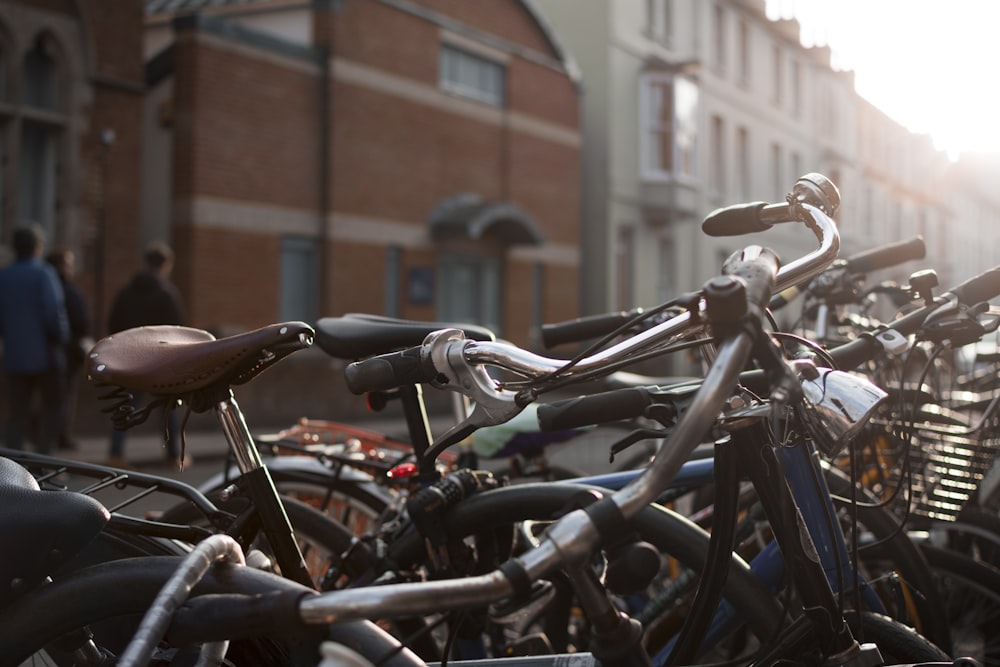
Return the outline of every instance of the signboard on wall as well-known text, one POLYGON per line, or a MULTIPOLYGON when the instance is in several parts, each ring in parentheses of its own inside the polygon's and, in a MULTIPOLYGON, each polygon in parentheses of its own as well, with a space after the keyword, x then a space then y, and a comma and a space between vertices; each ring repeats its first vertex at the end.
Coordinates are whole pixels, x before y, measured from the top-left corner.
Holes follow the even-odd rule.
POLYGON ((408 272, 407 288, 408 302, 412 305, 432 305, 434 302, 434 270, 430 267, 411 267, 408 272))

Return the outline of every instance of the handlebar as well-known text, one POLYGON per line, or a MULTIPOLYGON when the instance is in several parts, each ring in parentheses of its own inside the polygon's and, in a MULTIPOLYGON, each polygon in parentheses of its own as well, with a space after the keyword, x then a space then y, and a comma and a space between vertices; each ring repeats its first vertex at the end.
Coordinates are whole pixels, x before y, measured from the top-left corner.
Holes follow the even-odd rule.
POLYGON ((885 245, 863 251, 849 257, 845 260, 844 268, 851 273, 865 273, 898 265, 911 260, 922 259, 926 256, 926 248, 922 235, 909 240, 885 245))
MULTIPOLYGON (((728 258, 723 268, 723 275, 708 282, 702 290, 697 321, 689 314, 680 315, 580 361, 574 370, 596 370, 690 331, 704 321, 710 325, 718 346, 713 362, 686 409, 650 467, 630 485, 583 508, 571 511, 549 526, 540 545, 508 561, 491 573, 466 578, 349 589, 303 598, 299 606, 299 616, 310 625, 338 623, 358 619, 410 616, 480 605, 527 592, 531 584, 561 566, 579 572, 590 563, 594 551, 604 542, 629 530, 629 520, 659 496, 716 421, 725 402, 729 398, 763 330, 763 311, 774 287, 798 283, 819 273, 834 260, 840 244, 835 225, 829 214, 802 196, 780 205, 789 222, 804 222, 816 235, 819 245, 813 252, 779 269, 775 254, 759 246, 750 246, 728 258)), ((436 372, 433 382, 474 398, 475 408, 469 419, 472 427, 505 421, 521 410, 519 395, 488 375, 485 365, 497 366, 531 379, 561 370, 566 362, 535 355, 508 343, 470 341, 457 329, 444 329, 430 334, 420 348, 351 364, 351 391, 367 391, 369 382, 383 385, 398 378, 428 378, 431 365, 436 372)), ((811 177, 800 189, 810 193, 821 177, 811 177)))
MULTIPOLYGON (((585 563, 608 535, 619 531, 644 507, 653 501, 672 480, 714 422, 749 356, 755 335, 745 327, 732 327, 730 333, 721 340, 716 358, 688 408, 672 433, 668 442, 646 472, 626 487, 584 509, 572 511, 550 526, 539 546, 509 561, 492 573, 460 579, 350 589, 304 599, 299 606, 300 615, 307 624, 327 624, 365 618, 383 618, 457 609, 509 597, 518 591, 517 584, 542 579, 558 567, 585 563)), ((747 309, 759 309, 768 297, 764 286, 773 282, 777 267, 773 253, 754 249, 742 252, 730 262, 731 281, 747 286, 733 290, 747 295, 747 309)), ((461 355, 466 345, 455 347, 454 342, 467 343, 453 330, 447 330, 432 340, 431 356, 437 361, 443 349, 433 349, 433 343, 444 341, 446 355, 461 355)))
POLYGON ((848 370, 856 367, 872 358, 882 345, 880 341, 897 336, 904 337, 914 333, 922 326, 928 315, 939 307, 953 300, 970 306, 1000 296, 1000 265, 977 275, 952 288, 942 295, 934 299, 933 303, 906 315, 894 321, 878 336, 863 336, 830 351, 831 356, 839 368, 848 370))
MULTIPOLYGON (((863 251, 851 256, 835 265, 835 269, 840 272, 855 275, 891 267, 912 260, 925 258, 926 250, 922 235, 909 240, 885 245, 863 251)), ((808 284, 799 284, 775 294, 770 300, 769 307, 773 310, 777 310, 785 306, 809 288, 808 284)))
POLYGON ((561 344, 581 341, 606 335, 616 330, 644 312, 640 307, 629 311, 586 316, 569 321, 542 325, 540 331, 543 345, 548 348, 554 347, 561 344))
MULTIPOLYGON (((536 354, 503 342, 478 342, 462 340, 460 351, 441 349, 435 353, 433 343, 427 342, 422 346, 429 349, 439 376, 436 380, 452 389, 464 393, 478 402, 504 395, 504 391, 491 378, 478 376, 470 384, 470 378, 477 374, 471 368, 486 364, 498 366, 526 378, 537 379, 562 369, 566 362, 536 354)), ((818 246, 813 252, 781 267, 774 278, 774 289, 781 290, 816 276, 834 261, 839 250, 839 235, 834 221, 823 210, 805 201, 806 195, 797 198, 791 196, 788 203, 775 205, 767 215, 773 216, 772 224, 799 222, 806 224, 817 236, 818 246), (779 218, 777 212, 779 208, 783 217, 779 218)), ((692 330, 691 314, 685 311, 636 335, 580 360, 564 373, 564 377, 573 377, 604 368, 658 345, 676 340, 692 330)), ((370 379, 406 375, 413 368, 413 352, 388 354, 352 363, 347 367, 346 376, 349 390, 357 394, 386 388, 381 383, 369 384, 370 379), (393 367, 400 366, 399 371, 387 371, 385 365, 393 367), (378 367, 377 371, 368 370, 373 366, 378 367)), ((813 180, 797 182, 797 190, 809 191, 803 182, 814 188, 813 180)), ((703 299, 699 304, 699 320, 703 313, 705 305, 703 299)), ((503 402, 510 403, 514 400, 512 395, 501 398, 503 402)), ((812 180, 823 179, 817 175, 809 175, 812 180)))
MULTIPOLYGON (((651 406, 665 404, 690 394, 690 383, 674 386, 635 387, 604 392, 539 405, 537 414, 540 430, 547 431, 577 428, 610 421, 634 419, 645 415, 651 406)), ((830 350, 829 354, 838 368, 850 370, 870 360, 886 344, 895 339, 902 343, 906 336, 916 333, 933 313, 953 299, 965 305, 972 305, 1000 295, 1000 267, 996 267, 971 278, 952 288, 932 303, 894 321, 876 336, 864 336, 830 350)), ((754 391, 765 391, 766 383, 762 370, 742 372, 739 383, 754 391)))

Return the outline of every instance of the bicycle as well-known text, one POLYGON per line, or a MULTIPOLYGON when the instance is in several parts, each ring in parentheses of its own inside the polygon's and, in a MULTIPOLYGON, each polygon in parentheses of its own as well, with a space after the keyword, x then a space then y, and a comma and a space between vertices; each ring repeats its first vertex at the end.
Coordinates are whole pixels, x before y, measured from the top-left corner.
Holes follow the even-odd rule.
MULTIPOLYGON (((601 506, 602 510, 575 511, 555 524, 548 532, 548 536, 538 549, 527 552, 521 559, 523 567, 515 564, 508 567, 509 576, 520 579, 516 573, 522 569, 527 572, 529 581, 533 579, 532 573, 545 574, 567 555, 575 555, 573 569, 576 575, 570 577, 583 591, 592 618, 609 622, 594 628, 598 634, 631 624, 623 625, 601 611, 608 609, 593 582, 588 579, 585 568, 575 558, 589 549, 574 542, 578 527, 585 531, 585 540, 596 544, 599 538, 595 529, 585 527, 590 525, 590 516, 596 516, 595 512, 608 511, 613 513, 616 506, 629 514, 643 510, 648 502, 641 499, 656 490, 655 474, 640 479, 645 481, 628 489, 628 493, 617 494, 598 501, 593 507, 601 506)), ((371 590, 361 589, 333 594, 346 603, 343 616, 335 611, 336 618, 350 617, 354 614, 369 614, 373 617, 385 617, 414 613, 415 606, 422 604, 424 609, 435 609, 440 602, 448 609, 482 601, 476 591, 484 592, 491 591, 490 599, 507 595, 514 589, 505 575, 475 577, 471 584, 464 581, 389 586, 371 590), (462 597, 444 599, 448 594, 462 592, 462 597), (367 608, 364 600, 369 600, 373 606, 367 608), (430 599, 420 599, 429 593, 430 599)), ((697 398, 721 401, 728 392, 727 385, 732 385, 725 379, 741 368, 743 361, 737 358, 739 351, 748 352, 752 346, 751 336, 747 331, 735 330, 731 332, 736 342, 723 341, 717 363, 725 368, 709 375, 691 407, 673 431, 671 443, 681 443, 684 448, 691 449, 701 441, 702 425, 714 423, 717 412, 715 408, 698 403, 697 398), (696 415, 697 421, 691 427, 691 415, 696 415)), ((463 376, 459 367, 453 367, 446 362, 458 363, 466 353, 476 354, 477 350, 469 348, 466 341, 454 336, 454 332, 448 332, 452 337, 435 337, 429 344, 429 356, 434 357, 434 341, 438 342, 438 350, 451 350, 453 354, 446 354, 440 367, 435 366, 433 375, 423 379, 428 381, 438 379, 438 373, 454 372, 454 379, 485 381, 482 374, 470 367, 471 375, 463 376)), ((854 653, 855 643, 847 638, 842 627, 827 627, 829 637, 854 653)), ((659 463, 667 457, 658 458, 651 470, 661 474, 671 471, 671 466, 682 461, 687 456, 680 452, 669 464, 659 463)), ((513 397, 500 392, 496 407, 503 407, 499 397, 503 398, 508 409, 512 410, 517 407, 513 397)), ((411 354, 398 356, 411 364, 415 356, 411 354)), ((608 356, 593 360, 605 362, 605 366, 612 366, 608 356)), ((478 414, 474 412, 471 419, 482 419, 485 415, 481 409, 478 414)), ((451 433, 453 437, 472 424, 466 424, 451 433)), ((639 661, 638 653, 634 647, 627 652, 639 661)), ((484 356, 480 360, 495 363, 501 360, 484 356)), ((630 351, 636 351, 647 339, 634 344, 630 351)), ((528 368, 519 362, 515 370, 523 372, 528 368)), ((624 525, 616 520, 610 528, 620 529, 624 525)), ((304 608, 312 618, 311 605, 304 603, 304 608)), ((500 419, 503 413, 486 416, 490 419, 500 419)), ((717 303, 720 294, 712 294, 712 303, 717 303)), ((822 585, 813 594, 822 597, 822 585)), ((542 366, 546 373, 559 369, 542 366)), ((668 338, 672 333, 662 330, 658 332, 668 338)), ((478 388, 485 392, 491 385, 486 384, 478 388)), ((755 419, 750 415, 740 415, 745 420, 755 419)), ((503 363, 511 363, 509 357, 504 357, 503 363)), ((506 347, 505 354, 516 351, 506 347)), ((201 627, 202 634, 208 631, 208 627, 201 627)), ((480 348, 479 352, 488 352, 488 348, 480 348)), ((825 574, 819 578, 826 584, 825 574)), ((804 206, 805 210, 811 213, 812 209, 804 206)), ((384 359, 379 364, 384 366, 384 359)))

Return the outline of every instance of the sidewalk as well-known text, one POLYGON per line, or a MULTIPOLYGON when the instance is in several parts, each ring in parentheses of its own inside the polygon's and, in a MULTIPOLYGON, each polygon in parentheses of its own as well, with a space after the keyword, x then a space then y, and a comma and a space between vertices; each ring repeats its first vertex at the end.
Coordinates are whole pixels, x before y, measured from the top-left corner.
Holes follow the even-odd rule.
MULTIPOLYGON (((210 415, 193 415, 185 431, 186 453, 191 456, 196 464, 221 461, 228 455, 228 447, 222 429, 210 415)), ((163 467, 166 462, 166 452, 162 434, 157 424, 147 422, 130 430, 127 435, 125 446, 125 458, 129 465, 138 469, 157 468, 163 467)), ((103 435, 81 435, 76 438, 77 450, 58 450, 53 454, 86 462, 102 464, 107 461, 111 434, 110 423, 107 433, 103 435)), ((401 417, 387 416, 374 416, 368 419, 344 421, 349 425, 378 432, 399 439, 406 439, 406 423, 401 417)), ((436 432, 443 432, 447 426, 447 416, 431 417, 431 423, 436 432)), ((270 428, 250 429, 254 437, 278 433, 283 427, 277 426, 270 428)))
MULTIPOLYGON (((547 449, 551 462, 574 468, 590 474, 609 471, 608 456, 609 434, 596 430, 566 442, 552 444, 547 449)), ((186 453, 193 458, 194 466, 221 464, 228 454, 228 448, 221 427, 215 424, 211 415, 197 415, 197 419, 193 416, 186 430, 186 453)), ((165 448, 160 431, 155 424, 146 423, 131 430, 126 438, 125 457, 130 466, 142 471, 161 473, 173 473, 166 465, 165 448)), ((106 435, 94 436, 81 436, 77 441, 78 449, 74 451, 59 450, 56 455, 87 462, 103 464, 107 459, 110 436, 110 427, 106 435)), ((401 416, 374 415, 366 419, 342 420, 349 426, 370 430, 404 441, 408 440, 405 422, 401 416)), ((446 414, 432 415, 430 417, 432 433, 437 436, 443 433, 453 424, 452 418, 446 414)), ((279 432, 283 427, 276 427, 255 429, 250 427, 255 437, 279 432)), ((490 460, 483 460, 480 465, 492 469, 490 460)), ((499 466, 504 461, 494 461, 499 466)))

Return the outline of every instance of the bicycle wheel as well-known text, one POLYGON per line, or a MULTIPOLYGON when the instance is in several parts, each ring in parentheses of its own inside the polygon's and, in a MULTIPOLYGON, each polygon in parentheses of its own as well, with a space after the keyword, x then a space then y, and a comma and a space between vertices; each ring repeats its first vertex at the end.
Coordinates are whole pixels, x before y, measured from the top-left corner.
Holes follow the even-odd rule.
MULTIPOLYGON (((293 498, 283 497, 282 502, 308 570, 318 588, 327 590, 336 587, 336 582, 327 580, 331 570, 336 571, 340 577, 350 577, 359 573, 352 567, 344 567, 344 557, 356 543, 352 533, 318 510, 293 498)), ((164 512, 161 521, 186 525, 199 525, 208 527, 211 523, 192 504, 184 503, 164 512)), ((213 496, 213 500, 221 510, 237 515, 249 507, 250 499, 237 497, 222 501, 213 496)), ((252 541, 248 548, 257 549, 270 556, 272 552, 265 539, 261 536, 252 541)))
MULTIPOLYGON (((271 479, 280 493, 297 499, 323 512, 358 536, 364 535, 374 528, 378 519, 396 499, 394 491, 378 484, 362 473, 349 469, 339 472, 310 457, 302 456, 281 456, 268 459, 267 466, 271 479)), ((200 490, 214 498, 240 474, 233 468, 226 473, 217 475, 206 482, 200 490)))
POLYGON ((959 551, 996 567, 1000 567, 1000 517, 995 512, 973 505, 969 505, 962 509, 955 521, 941 521, 933 522, 930 527, 931 532, 944 532, 949 550, 959 551))
POLYGON ((376 526, 379 519, 393 500, 386 494, 374 494, 357 484, 346 481, 332 480, 326 483, 318 483, 296 479, 286 479, 279 475, 274 478, 276 488, 283 496, 292 498, 312 507, 325 515, 334 522, 345 527, 354 535, 359 537, 370 533, 376 526))
POLYGON ((951 625, 952 643, 952 654, 956 656, 968 656, 978 659, 983 665, 993 667, 1000 666, 1000 570, 960 552, 939 548, 929 544, 922 544, 921 548, 932 568, 951 625))
MULTIPOLYGON (((82 570, 41 587, 0 612, 0 665, 41 664, 70 665, 75 658, 66 653, 75 647, 67 644, 68 639, 82 629, 91 634, 97 646, 110 655, 120 655, 152 601, 179 564, 180 559, 171 557, 147 557, 113 561, 82 570)), ((328 637, 327 628, 305 629, 286 622, 276 622, 271 624, 247 623, 243 636, 218 636, 210 639, 233 639, 226 659, 235 667, 273 665, 314 664, 319 657, 319 642, 328 637)), ((189 599, 206 595, 229 594, 256 596, 281 591, 308 594, 308 590, 282 578, 245 567, 215 567, 191 592, 189 599)), ((377 658, 395 652, 399 644, 369 622, 341 626, 335 638, 369 658, 377 658)), ((389 663, 401 667, 423 665, 405 650, 395 654, 389 663)), ((169 632, 161 646, 164 660, 184 660, 173 654, 169 632)), ((206 636, 212 634, 212 628, 205 627, 206 636)))
MULTIPOLYGON (((865 578, 875 590, 893 618, 910 625, 937 645, 947 648, 951 645, 950 627, 932 570, 924 555, 905 531, 900 530, 898 520, 887 507, 875 506, 860 506, 858 511, 861 570, 865 578)), ((844 473, 837 468, 829 467, 825 469, 826 481, 842 514, 841 521, 848 533, 850 524, 847 502, 851 482, 844 473)), ((865 502, 872 502, 872 498, 868 496, 859 499, 865 502)))

